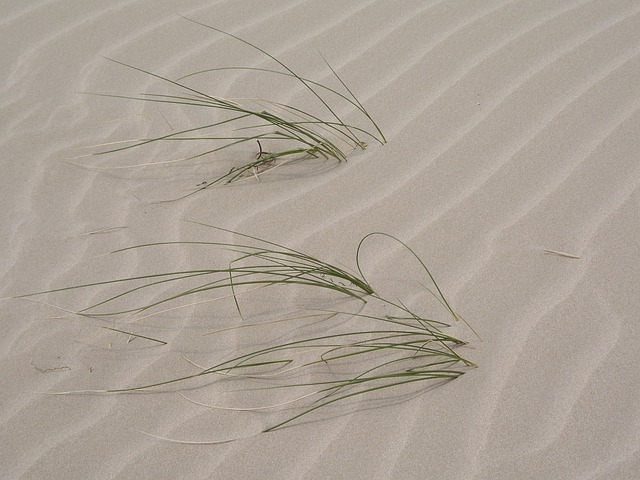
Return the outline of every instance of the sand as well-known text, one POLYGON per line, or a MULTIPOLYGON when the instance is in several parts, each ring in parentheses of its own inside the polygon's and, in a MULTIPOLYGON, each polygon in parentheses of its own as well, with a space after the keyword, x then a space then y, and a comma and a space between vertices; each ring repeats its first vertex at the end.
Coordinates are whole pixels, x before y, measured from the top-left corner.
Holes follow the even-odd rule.
MULTIPOLYGON (((276 417, 276 413, 233 415, 193 405, 173 393, 121 395, 49 395, 59 391, 121 387, 193 369, 180 355, 205 362, 213 347, 193 333, 215 321, 221 310, 208 305, 170 312, 146 324, 147 331, 169 342, 164 348, 123 340, 122 335, 98 328, 99 323, 30 300, 0 300, 2 383, 0 387, 0 477, 10 479, 268 479, 418 479, 640 479, 640 380, 639 371, 640 145, 640 6, 636 0, 584 1, 497 0, 437 1, 121 1, 52 1, 6 2, 0 7, 0 109, 1 188, 0 297, 198 263, 203 251, 179 247, 115 257, 102 254, 127 245, 166 240, 234 239, 185 222, 189 219, 255 235, 352 267, 354 250, 361 237, 372 231, 385 231, 409 243, 431 269, 452 305, 482 337, 460 328, 469 345, 464 354, 479 365, 451 383, 416 394, 392 393, 374 405, 356 401, 285 429, 222 445, 177 445, 148 435, 203 442, 260 430, 276 417), (143 92, 159 83, 102 58, 110 57, 170 76, 223 64, 271 66, 255 52, 178 17, 184 14, 252 40, 312 79, 329 79, 320 51, 347 82, 384 130, 389 143, 354 153, 346 164, 319 163, 310 169, 285 170, 232 186, 208 189, 179 202, 151 203, 190 191, 211 176, 216 164, 199 162, 174 167, 108 170, 123 158, 78 158, 92 145, 162 131, 169 124, 191 121, 186 110, 86 95, 79 92, 143 92), (577 259, 544 251, 568 252, 577 259)), ((246 72, 231 72, 209 87, 220 97, 265 94, 287 103, 303 98, 301 90, 276 81, 262 83, 246 72)), ((397 248, 379 248, 367 257, 369 273, 383 289, 404 277, 397 248)), ((102 297, 99 289, 36 299, 74 311, 102 297)), ((189 394, 212 403, 205 386, 189 394)), ((247 300, 248 309, 260 310, 260 297, 247 300)), ((236 331, 226 345, 232 349, 242 334, 236 331)))

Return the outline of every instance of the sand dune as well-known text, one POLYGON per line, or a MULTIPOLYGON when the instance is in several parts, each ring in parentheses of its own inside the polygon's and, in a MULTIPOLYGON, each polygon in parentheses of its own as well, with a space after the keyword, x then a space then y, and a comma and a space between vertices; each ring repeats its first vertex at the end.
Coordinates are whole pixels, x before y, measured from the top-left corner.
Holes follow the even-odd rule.
MULTIPOLYGON (((11 479, 249 478, 308 479, 342 478, 541 479, 634 479, 640 477, 639 291, 640 125, 640 5, 635 0, 587 1, 342 1, 168 2, 52 0, 1 6, 0 150, 2 155, 0 286, 2 384, 0 390, 0 477, 11 479), (145 242, 235 238, 182 220, 190 220, 255 235, 352 268, 358 240, 371 231, 385 231, 407 242, 429 266, 452 305, 483 339, 461 325, 454 327, 470 344, 464 354, 480 367, 438 388, 402 391, 336 406, 290 427, 221 445, 188 445, 164 441, 154 436, 202 443, 252 434, 282 418, 278 411, 237 415, 190 403, 176 393, 50 395, 60 391, 120 388, 194 371, 184 358, 205 363, 245 342, 243 331, 229 331, 219 341, 199 334, 233 322, 234 306, 195 305, 139 321, 145 332, 169 342, 161 348, 100 328, 101 322, 68 313, 104 299, 108 287, 25 300, 8 299, 13 295, 173 268, 190 268, 210 259, 201 249, 179 247, 103 256, 114 249, 145 242), (312 166, 296 165, 225 187, 210 188, 177 202, 153 203, 183 195, 219 174, 221 167, 207 160, 144 168, 116 168, 189 154, 190 145, 113 156, 85 157, 93 145, 165 132, 207 118, 189 109, 86 95, 80 92, 140 93, 162 87, 161 81, 111 62, 105 56, 174 78, 218 64, 273 68, 272 62, 246 46, 180 18, 181 14, 252 40, 312 80, 331 81, 322 53, 379 123, 389 142, 352 153, 346 163, 316 162, 312 166), (545 249, 568 253, 578 258, 545 253, 545 249)), ((221 97, 267 96, 313 108, 303 86, 242 70, 192 78, 196 84, 221 97)), ((366 274, 385 292, 417 285, 404 252, 389 243, 376 243, 366 254, 366 274)), ((221 401, 205 383, 183 393, 196 402, 217 404, 221 401)), ((269 298, 258 293, 246 299, 248 311, 272 313, 269 298)), ((290 307, 306 295, 295 290, 284 300, 290 307)), ((353 110, 343 109, 348 120, 360 121, 353 110)))

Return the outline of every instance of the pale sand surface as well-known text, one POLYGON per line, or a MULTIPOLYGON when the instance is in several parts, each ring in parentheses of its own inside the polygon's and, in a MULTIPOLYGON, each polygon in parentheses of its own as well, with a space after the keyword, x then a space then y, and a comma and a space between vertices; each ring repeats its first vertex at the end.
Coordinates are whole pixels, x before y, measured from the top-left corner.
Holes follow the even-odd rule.
MULTIPOLYGON (((0 477, 10 479, 434 478, 445 479, 640 479, 640 270, 640 94, 640 4, 635 0, 583 1, 500 0, 434 1, 117 1, 5 1, 0 8, 0 110, 1 189, 0 297, 197 263, 203 252, 179 248, 107 258, 99 255, 119 247, 157 240, 233 239, 181 221, 186 218, 252 234, 352 266, 357 241, 369 231, 384 230, 408 242, 433 271, 452 304, 484 339, 459 328, 471 346, 464 353, 481 367, 442 387, 412 395, 393 392, 376 404, 353 402, 286 429, 219 446, 177 445, 146 436, 141 431, 182 440, 207 441, 254 432, 280 418, 274 413, 234 416, 190 404, 174 394, 50 396, 43 392, 127 386, 192 369, 178 354, 204 362, 213 347, 193 332, 216 323, 220 310, 206 305, 168 314, 147 324, 150 332, 170 342, 165 348, 144 348, 88 321, 30 301, 3 300, 0 304, 2 382, 0 386, 0 477), (208 162, 182 167, 100 171, 80 168, 64 162, 82 152, 78 148, 166 129, 163 116, 170 122, 193 120, 174 108, 80 95, 80 91, 143 92, 157 82, 102 59, 110 56, 172 77, 218 64, 271 65, 254 52, 177 17, 182 13, 252 40, 315 80, 329 78, 318 51, 325 55, 379 122, 390 142, 353 155, 346 165, 319 164, 311 170, 285 170, 228 188, 210 189, 177 203, 150 204, 186 192, 218 170, 208 162), (543 249, 572 253, 579 259, 546 254, 543 249)), ((268 94, 281 101, 295 101, 302 93, 277 81, 264 85, 247 73, 229 73, 210 92, 223 96, 268 94)), ((404 275, 396 248, 379 248, 367 256, 370 275, 383 288, 404 275)), ((41 299, 73 310, 100 299, 99 290, 41 299)), ((84 159, 104 168, 122 159, 84 159)), ((200 400, 212 402, 205 387, 191 393, 200 400)), ((248 306, 257 312, 262 303, 248 299, 248 306)), ((228 336, 231 347, 242 333, 228 336)))

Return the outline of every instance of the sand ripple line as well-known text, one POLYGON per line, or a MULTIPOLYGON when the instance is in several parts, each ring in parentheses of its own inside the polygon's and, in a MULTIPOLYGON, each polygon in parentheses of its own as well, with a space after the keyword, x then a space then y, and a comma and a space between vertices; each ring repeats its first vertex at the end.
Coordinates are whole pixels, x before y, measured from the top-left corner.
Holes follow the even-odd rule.
MULTIPOLYGON (((569 94, 558 102, 527 130, 528 135, 524 138, 517 141, 508 152, 499 154, 504 160, 500 162, 493 162, 491 168, 485 169, 481 175, 475 175, 473 184, 456 190, 465 193, 455 199, 451 199, 443 210, 439 210, 431 219, 435 221, 446 213, 454 206, 481 189, 510 159, 538 137, 541 132, 557 117, 565 111, 573 104, 584 98, 588 94, 598 85, 608 79, 615 71, 636 59, 640 52, 639 48, 631 48, 624 53, 593 73, 591 77, 584 80, 581 85, 576 86, 569 94)), ((491 113, 498 109, 507 97, 515 97, 519 89, 528 82, 534 81, 530 74, 519 76, 517 81, 507 87, 504 97, 494 102, 491 106, 491 111, 484 115, 481 120, 473 123, 457 133, 456 138, 450 141, 432 154, 434 161, 441 157, 473 131, 480 128, 483 120, 488 120, 491 113)), ((602 29, 581 39, 575 44, 559 52, 550 60, 544 62, 535 68, 534 72, 540 74, 551 65, 558 62, 569 53, 574 51, 588 40, 600 34, 605 34, 609 28, 619 23, 615 21, 604 25, 602 29)), ((415 171, 408 171, 406 176, 411 182, 425 175, 426 166, 418 162, 415 171)), ((406 184, 402 182, 385 195, 384 202, 393 194, 405 195, 406 184)), ((592 138, 585 148, 587 152, 597 146, 605 138, 600 137, 595 142, 592 138)))

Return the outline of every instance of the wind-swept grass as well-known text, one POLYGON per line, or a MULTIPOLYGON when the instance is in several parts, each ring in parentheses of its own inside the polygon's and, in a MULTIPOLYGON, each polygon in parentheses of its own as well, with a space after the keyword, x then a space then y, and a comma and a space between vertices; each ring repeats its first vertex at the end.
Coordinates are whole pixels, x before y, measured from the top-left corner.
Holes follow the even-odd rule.
MULTIPOLYGON (((379 391, 399 390, 405 385, 456 379, 474 364, 456 351, 467 343, 446 333, 449 320, 456 321, 460 319, 451 307, 425 264, 407 245, 394 237, 383 233, 372 233, 363 238, 356 249, 355 273, 294 249, 251 236, 212 227, 239 236, 240 242, 168 242, 140 245, 117 251, 173 245, 199 245, 233 252, 236 258, 225 266, 130 277, 78 285, 26 295, 30 296, 109 285, 122 286, 117 293, 79 311, 79 315, 92 317, 147 316, 173 302, 191 296, 208 297, 217 290, 227 294, 213 297, 233 301, 242 321, 235 327, 217 329, 213 336, 233 329, 242 338, 241 329, 274 328, 277 322, 292 327, 290 336, 231 356, 208 366, 197 366, 194 373, 151 383, 103 390, 99 393, 117 393, 151 390, 204 377, 223 380, 263 382, 258 388, 274 391, 291 390, 293 397, 286 401, 259 407, 209 405, 233 411, 294 408, 298 409, 262 431, 267 432, 283 427, 313 412, 355 397, 364 397, 379 391), (383 297, 374 289, 361 269, 361 254, 367 240, 374 236, 381 236, 399 243, 416 259, 427 279, 427 290, 442 308, 442 312, 418 312, 399 299, 383 297), (308 315, 268 322, 248 323, 242 316, 240 305, 243 292, 257 288, 273 288, 299 286, 355 299, 357 308, 350 310, 330 310, 308 306, 308 315), (127 308, 109 308, 118 302, 141 295, 146 289, 173 286, 176 290, 155 301, 127 308), (304 318, 323 318, 311 333, 303 328, 297 330, 304 318), (448 320, 436 319, 443 314, 448 320)), ((142 335, 134 335, 160 344, 164 342, 142 335)), ((115 332, 131 334, 123 328, 111 328, 115 332)))
POLYGON ((250 142, 252 150, 258 150, 254 157, 234 159, 237 164, 227 172, 214 178, 196 191, 221 183, 230 183, 248 176, 258 177, 265 172, 294 160, 309 158, 333 159, 338 162, 345 161, 349 152, 355 149, 365 149, 369 142, 387 143, 382 131, 352 91, 334 69, 323 59, 338 84, 335 88, 301 76, 280 60, 260 47, 235 35, 189 18, 184 19, 210 30, 230 37, 256 50, 275 63, 275 68, 231 67, 208 68, 173 79, 127 63, 109 59, 118 64, 155 78, 173 89, 174 93, 148 93, 131 95, 107 93, 91 93, 95 95, 168 105, 211 110, 212 121, 207 123, 148 138, 113 143, 91 155, 105 155, 137 148, 154 143, 176 141, 205 145, 186 157, 167 160, 155 160, 119 168, 127 168, 154 165, 168 165, 205 157, 214 159, 223 154, 238 155, 231 147, 250 142), (231 70, 244 70, 260 75, 275 76, 283 80, 292 79, 304 88, 326 114, 320 117, 302 108, 268 99, 256 99, 254 95, 247 95, 245 99, 230 99, 190 86, 187 82, 195 76, 224 72, 231 70), (337 112, 345 106, 360 113, 365 126, 348 124, 337 112))

